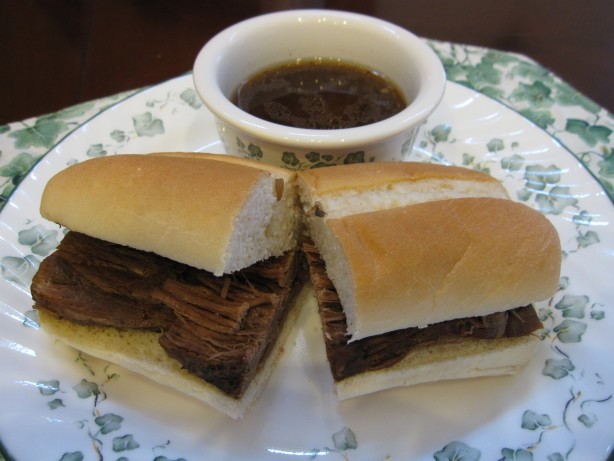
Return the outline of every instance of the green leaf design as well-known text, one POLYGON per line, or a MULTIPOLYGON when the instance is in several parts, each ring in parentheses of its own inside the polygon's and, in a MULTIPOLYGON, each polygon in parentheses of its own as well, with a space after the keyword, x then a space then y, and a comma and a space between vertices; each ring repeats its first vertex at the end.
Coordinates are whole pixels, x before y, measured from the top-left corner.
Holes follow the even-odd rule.
POLYGON ((599 167, 599 175, 603 177, 609 177, 614 178, 614 148, 608 149, 604 155, 603 160, 601 160, 597 163, 599 167))
POLYGON ((531 107, 532 108, 523 109, 518 112, 541 128, 545 130, 550 126, 554 124, 556 120, 552 114, 549 110, 537 110, 531 107))
POLYGON ((451 125, 438 125, 431 130, 431 135, 433 139, 436 143, 443 142, 447 142, 451 131, 451 125))
POLYGON ((533 461, 533 454, 529 451, 525 449, 515 449, 505 448, 501 450, 503 458, 499 461, 533 461))
POLYGON ((581 341, 581 337, 586 331, 587 327, 586 323, 575 320, 566 319, 560 324, 556 326, 553 330, 556 333, 559 340, 564 343, 576 343, 581 341))
POLYGON ((164 134, 165 130, 162 120, 154 118, 150 111, 145 113, 138 115, 132 117, 134 127, 136 131, 139 136, 145 136, 152 137, 158 135, 164 134))
POLYGON ((48 405, 51 410, 54 410, 61 407, 65 407, 62 400, 57 398, 48 402, 48 405))
POLYGON ((526 78, 530 80, 543 80, 549 76, 549 72, 542 67, 530 62, 520 61, 512 68, 510 75, 513 76, 526 78))
POLYGON ((571 295, 564 295, 562 299, 557 303, 556 302, 555 308, 562 311, 563 318, 573 318, 580 319, 584 318, 585 314, 585 309, 589 301, 589 297, 582 295, 583 296, 571 295))
POLYGON ((477 461, 481 458, 481 453, 478 449, 473 448, 462 442, 458 441, 453 441, 444 446, 441 450, 433 454, 436 461, 477 461))
POLYGON ((571 193, 569 187, 555 186, 547 193, 539 193, 536 197, 535 201, 539 205, 540 209, 543 213, 558 215, 562 213, 567 206, 576 206, 578 201, 571 193))
POLYGON ((584 120, 576 119, 567 119, 565 131, 578 135, 580 138, 590 146, 593 147, 598 143, 609 144, 609 137, 612 133, 611 129, 605 126, 595 125, 589 125, 589 123, 584 120))
POLYGON ((593 219, 591 214, 584 210, 581 211, 581 212, 576 215, 572 218, 572 222, 577 225, 590 225, 593 219))
POLYGON ((76 392, 79 398, 84 399, 88 398, 92 396, 98 396, 100 393, 97 383, 88 381, 83 379, 76 385, 72 387, 76 392))
POLYGON ((462 79, 466 74, 468 67, 463 65, 458 64, 455 60, 451 58, 446 57, 442 59, 445 69, 447 78, 452 81, 469 86, 468 82, 463 82, 462 79))
POLYGON ((198 109, 203 106, 195 90, 191 88, 187 88, 182 92, 180 94, 180 99, 186 103, 194 109, 198 109))
POLYGON ((564 106, 579 106, 591 113, 596 114, 601 110, 600 106, 573 88, 566 84, 562 83, 563 84, 556 84, 556 88, 557 92, 555 98, 556 102, 564 106))
POLYGON ((59 391, 59 387, 60 385, 59 380, 54 379, 52 380, 41 380, 37 381, 36 385, 41 395, 46 396, 53 395, 59 391))
POLYGON ((307 154, 306 155, 307 160, 313 163, 318 162, 320 159, 320 153, 316 152, 311 152, 307 154))
POLYGON ((107 155, 107 151, 104 148, 102 144, 98 143, 99 144, 94 144, 89 147, 86 153, 87 157, 102 157, 107 155))
POLYGON ((596 320, 603 320, 605 317, 605 312, 600 310, 594 310, 596 311, 591 311, 590 315, 591 319, 596 320))
POLYGON ((544 367, 542 371, 542 375, 549 376, 556 380, 561 379, 569 375, 575 368, 572 362, 567 358, 560 359, 547 359, 544 367))
POLYGON ((5 186, 0 193, 0 210, 6 202, 7 202, 9 197, 15 188, 17 186, 11 182, 7 184, 5 184, 5 186))
POLYGON ((578 421, 580 421, 585 427, 589 428, 593 426, 597 421, 598 420, 596 416, 597 415, 591 414, 592 415, 583 414, 578 417, 578 421))
POLYGON ((21 180, 31 169, 40 157, 35 157, 25 151, 16 156, 6 165, 0 167, 0 176, 5 177, 13 178, 13 183, 18 184, 21 180))
POLYGON ((588 231, 584 234, 580 233, 576 238, 576 239, 580 248, 585 248, 589 246, 600 242, 599 236, 596 232, 592 231, 588 231))
POLYGON ((505 170, 512 172, 521 170, 523 166, 524 162, 524 158, 518 154, 514 154, 510 156, 501 159, 501 167, 505 170))
POLYGON ((365 161, 365 152, 363 151, 358 151, 356 152, 348 153, 343 162, 345 164, 364 163, 365 161))
POLYGON ((558 453, 554 453, 548 456, 548 461, 565 461, 565 458, 561 453, 557 452, 558 453))
POLYGON ((125 141, 126 140, 126 136, 125 132, 121 130, 115 129, 110 134, 111 139, 119 143, 121 143, 125 141))
POLYGON ((59 245, 59 241, 57 237, 58 232, 55 230, 49 230, 40 225, 35 225, 34 227, 18 232, 18 242, 23 245, 30 246, 33 253, 40 256, 45 256, 49 254, 59 245))
POLYGON ((473 156, 467 153, 463 153, 462 156, 462 165, 466 165, 464 166, 470 165, 474 162, 475 158, 475 156, 473 156))
POLYGON ((468 69, 467 74, 467 80, 472 87, 478 90, 487 85, 498 85, 501 81, 501 71, 494 67, 494 63, 488 60, 483 60, 478 64, 468 69))
POLYGON ((282 157, 282 162, 287 165, 294 166, 294 167, 298 165, 300 163, 295 153, 285 151, 287 152, 283 152, 282 157))
POLYGON ((78 452, 68 452, 63 454, 59 461, 83 461, 84 457, 84 455, 80 451, 78 452))
POLYGON ((547 167, 540 165, 528 165, 525 171, 524 177, 527 187, 532 188, 530 189, 541 191, 545 190, 546 186, 550 184, 557 184, 561 178, 561 169, 555 165, 550 165, 547 167))
POLYGON ((337 432, 332 435, 332 438, 334 446, 337 450, 344 451, 350 449, 356 449, 358 446, 356 437, 352 430, 346 427, 337 432))
POLYGON ((133 450, 139 448, 139 444, 135 441, 133 435, 128 434, 121 437, 117 437, 113 439, 112 444, 112 448, 114 452, 120 452, 129 450, 133 450))
POLYGON ((518 200, 527 202, 531 197, 532 195, 532 191, 525 188, 524 188, 517 191, 516 194, 518 198, 518 200))
POLYGON ((526 410, 522 417, 522 423, 521 428, 531 430, 533 431, 539 428, 545 428, 551 425, 551 418, 546 414, 542 414, 540 415, 530 410, 526 410))
POLYGON ((55 143, 60 134, 68 129, 68 125, 63 121, 42 117, 37 119, 34 125, 9 133, 8 137, 15 139, 15 147, 19 149, 27 149, 32 147, 37 148, 41 147, 47 149, 51 148, 55 143))
POLYGON ((29 286, 33 277, 38 269, 40 262, 34 255, 28 255, 23 257, 4 256, 0 262, 1 273, 3 278, 10 282, 13 282, 21 286, 29 286))
POLYGON ((552 89, 540 81, 536 81, 531 84, 521 83, 518 86, 510 95, 510 99, 514 101, 523 101, 528 102, 531 107, 538 108, 547 108, 553 105, 554 101, 551 97, 552 89))
POLYGON ((101 428, 100 431, 103 435, 113 431, 121 429, 121 424, 124 418, 115 414, 109 413, 95 418, 95 423, 101 428))
POLYGON ((505 148, 503 140, 499 138, 495 138, 493 139, 487 143, 487 147, 488 151, 494 153, 502 150, 505 148))
POLYGON ((250 143, 247 148, 250 158, 255 159, 262 159, 263 157, 263 152, 260 147, 254 144, 250 143))

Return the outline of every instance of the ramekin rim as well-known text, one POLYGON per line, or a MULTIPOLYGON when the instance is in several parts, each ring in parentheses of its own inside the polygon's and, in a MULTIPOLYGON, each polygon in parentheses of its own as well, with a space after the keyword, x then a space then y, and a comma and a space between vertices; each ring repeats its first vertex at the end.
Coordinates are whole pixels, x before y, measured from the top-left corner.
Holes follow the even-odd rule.
POLYGON ((318 9, 298 9, 264 14, 241 21, 221 31, 203 46, 196 57, 193 70, 193 80, 197 93, 207 108, 222 122, 263 141, 272 144, 278 144, 281 140, 289 147, 296 147, 312 144, 322 148, 343 145, 348 146, 361 145, 374 142, 382 142, 421 124, 435 109, 443 97, 446 82, 445 71, 440 60, 424 40, 406 29, 381 19, 357 13, 338 10, 318 9), (349 19, 387 29, 397 37, 413 47, 412 50, 419 53, 424 63, 426 75, 422 81, 423 90, 406 108, 397 114, 379 122, 354 128, 322 130, 299 128, 277 124, 260 119, 244 111, 231 102, 221 90, 215 76, 216 68, 210 64, 219 60, 219 51, 230 44, 236 35, 249 27, 253 28, 269 26, 273 23, 299 17, 318 17, 323 15, 336 19, 349 19))

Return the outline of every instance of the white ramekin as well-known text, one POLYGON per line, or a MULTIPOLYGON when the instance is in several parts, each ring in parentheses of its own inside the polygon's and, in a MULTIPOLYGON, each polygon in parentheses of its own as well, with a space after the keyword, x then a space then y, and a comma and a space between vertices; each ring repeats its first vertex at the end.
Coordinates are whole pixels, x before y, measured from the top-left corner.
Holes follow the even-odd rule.
POLYGON ((242 157, 252 158, 293 169, 302 169, 343 163, 402 160, 409 154, 419 128, 440 102, 445 88, 445 72, 439 58, 422 39, 398 26, 372 17, 342 11, 311 9, 307 10, 292 10, 258 16, 236 24, 221 32, 206 43, 196 58, 193 71, 195 87, 204 104, 215 116, 219 135, 228 153, 242 157), (325 130, 295 128, 269 122, 253 116, 235 106, 230 99, 241 82, 255 74, 274 65, 302 58, 335 58, 375 69, 390 78, 401 90, 409 104, 403 111, 383 121, 356 128, 325 130))

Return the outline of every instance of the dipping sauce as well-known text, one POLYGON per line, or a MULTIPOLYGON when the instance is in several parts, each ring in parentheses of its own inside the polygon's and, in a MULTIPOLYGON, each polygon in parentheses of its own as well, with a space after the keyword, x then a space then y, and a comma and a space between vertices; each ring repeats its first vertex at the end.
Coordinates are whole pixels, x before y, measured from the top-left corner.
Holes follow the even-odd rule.
POLYGON ((393 82, 376 71, 353 64, 340 62, 335 59, 313 59, 296 61, 265 70, 249 78, 238 87, 231 101, 243 110, 259 118, 275 123, 299 128, 320 129, 340 129, 357 127, 377 122, 393 116, 405 108, 407 104, 402 94, 393 82))

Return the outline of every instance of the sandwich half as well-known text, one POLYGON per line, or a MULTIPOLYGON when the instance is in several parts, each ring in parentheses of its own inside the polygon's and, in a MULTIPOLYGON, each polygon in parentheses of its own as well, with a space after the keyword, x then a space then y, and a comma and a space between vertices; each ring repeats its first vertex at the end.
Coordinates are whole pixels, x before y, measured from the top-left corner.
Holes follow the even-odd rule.
POLYGON ((179 153, 150 155, 120 155, 94 159, 68 167, 48 181, 41 202, 41 215, 69 230, 57 250, 43 261, 30 287, 43 329, 63 342, 92 355, 120 365, 201 400, 234 418, 241 417, 262 391, 298 313, 297 295, 301 288, 299 254, 296 250, 300 220, 294 173, 255 162, 214 155, 179 153))
POLYGON ((543 215, 527 206, 511 201, 502 185, 488 175, 463 168, 423 163, 387 163, 383 164, 358 164, 303 172, 299 173, 301 196, 312 241, 303 245, 318 302, 327 354, 337 394, 341 400, 390 388, 440 380, 514 373, 531 359, 539 342, 538 333, 542 326, 531 303, 549 298, 558 288, 561 259, 560 242, 555 229, 543 215))

